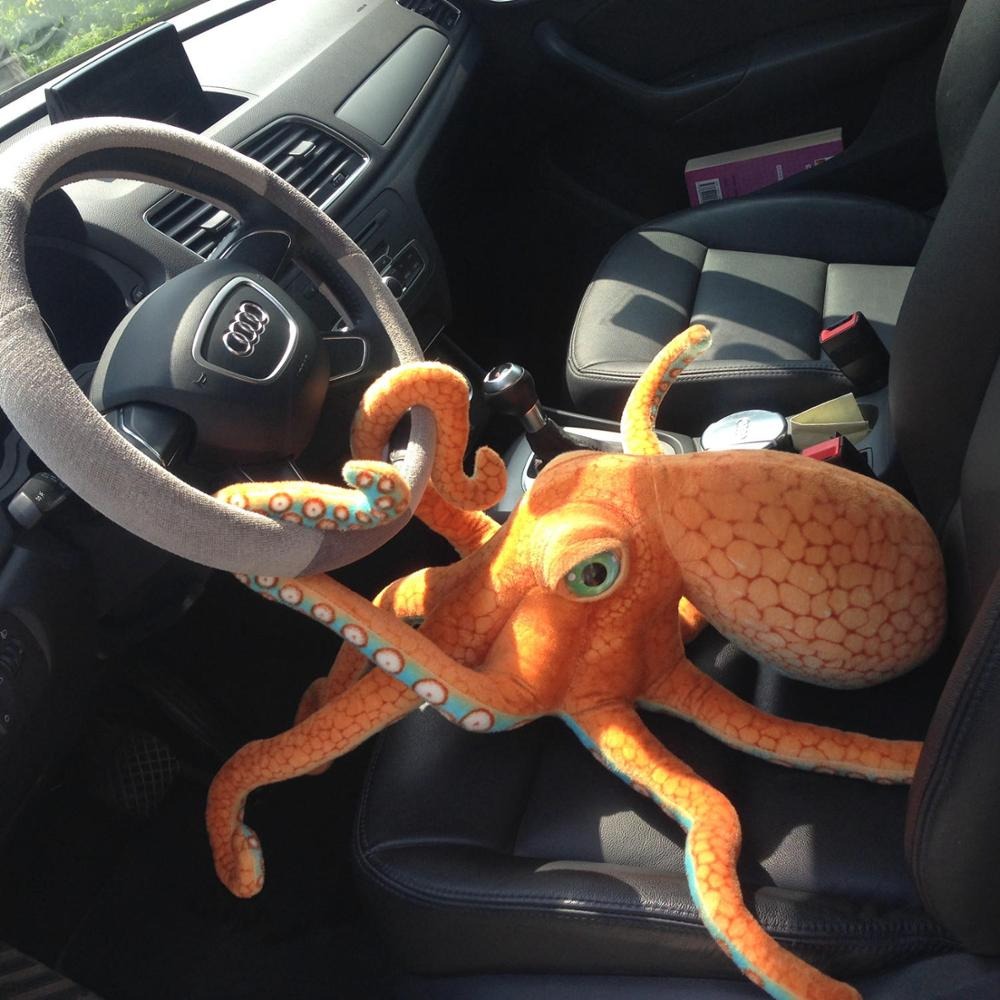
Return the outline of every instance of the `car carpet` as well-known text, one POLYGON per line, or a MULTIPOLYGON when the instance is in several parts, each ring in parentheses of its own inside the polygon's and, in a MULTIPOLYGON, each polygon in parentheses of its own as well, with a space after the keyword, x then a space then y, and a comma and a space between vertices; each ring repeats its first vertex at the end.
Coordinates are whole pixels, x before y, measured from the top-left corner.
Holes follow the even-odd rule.
MULTIPOLYGON (((350 832, 369 750, 361 747, 326 774, 263 791, 253 805, 254 823, 285 863, 258 900, 235 900, 219 883, 212 868, 203 818, 207 782, 220 762, 200 759, 195 745, 175 747, 185 766, 157 812, 149 820, 133 817, 106 801, 84 779, 87 742, 27 811, 0 859, 0 936, 110 1000, 174 1000, 184 998, 375 997, 387 994, 392 966, 361 912, 350 874, 350 832)), ((202 600, 174 626, 127 654, 134 671, 170 671, 218 709, 219 728, 235 744, 285 729, 305 684, 326 670, 338 647, 326 632, 265 606, 226 575, 214 575, 202 600)), ((388 547, 384 557, 395 565, 428 559, 427 539, 411 533, 408 542, 388 547)), ((370 565, 350 568, 351 585, 373 593, 392 573, 376 558, 370 565)), ((127 677, 127 661, 117 673, 127 677)))
POLYGON ((277 789, 255 804, 254 819, 261 833, 287 863, 257 900, 243 901, 232 898, 214 877, 202 820, 204 788, 181 781, 155 820, 131 841, 62 952, 58 967, 110 1000, 230 998, 244 1000, 281 997, 312 998, 378 996, 386 993, 388 963, 375 936, 368 932, 350 878, 348 839, 354 805, 346 790, 355 788, 365 761, 357 756, 323 777, 277 789))

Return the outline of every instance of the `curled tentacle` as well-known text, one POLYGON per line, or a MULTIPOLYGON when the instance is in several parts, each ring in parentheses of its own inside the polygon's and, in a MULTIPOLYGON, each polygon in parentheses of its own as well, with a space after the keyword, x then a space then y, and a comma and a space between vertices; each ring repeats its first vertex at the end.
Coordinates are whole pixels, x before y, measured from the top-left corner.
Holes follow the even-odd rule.
POLYGON ((660 443, 655 433, 656 418, 664 397, 686 366, 711 344, 711 332, 704 326, 694 325, 672 339, 657 355, 632 389, 621 418, 623 453, 634 455, 657 455, 661 453, 660 443))
POLYGON ((257 788, 317 771, 416 708, 420 700, 411 692, 380 671, 368 674, 338 697, 320 706, 287 731, 272 738, 249 743, 230 758, 213 781, 209 792, 205 818, 216 871, 220 879, 235 896, 246 898, 256 895, 264 885, 264 862, 259 836, 244 822, 244 811, 248 795, 257 788))
POLYGON ((439 493, 451 504, 465 511, 482 511, 500 502, 506 487, 506 469, 502 458, 489 447, 480 447, 476 452, 473 476, 464 473, 463 462, 469 439, 469 387, 463 376, 454 369, 436 362, 420 362, 389 370, 369 387, 356 414, 352 428, 352 451, 355 456, 376 458, 381 455, 395 426, 406 412, 416 406, 424 406, 434 414, 437 428, 437 444, 431 478, 439 493))
POLYGON ((396 518, 407 509, 410 497, 409 486, 394 467, 384 462, 366 460, 346 462, 343 472, 344 480, 356 488, 335 487, 311 482, 239 483, 220 490, 215 496, 223 502, 270 517, 324 530, 356 530, 374 526, 396 518))
POLYGON ((439 493, 432 482, 427 487, 415 513, 418 518, 434 531, 448 540, 460 557, 465 557, 483 546, 500 528, 500 524, 484 512, 463 510, 454 506, 439 493))

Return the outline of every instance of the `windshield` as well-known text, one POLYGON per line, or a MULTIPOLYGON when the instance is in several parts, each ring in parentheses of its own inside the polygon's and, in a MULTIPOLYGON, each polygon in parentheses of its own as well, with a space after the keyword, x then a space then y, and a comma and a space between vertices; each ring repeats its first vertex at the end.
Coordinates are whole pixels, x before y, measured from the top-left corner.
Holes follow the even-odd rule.
POLYGON ((0 0, 0 103, 5 94, 32 76, 46 71, 119 37, 183 9, 192 7, 201 0, 23 0, 19 2, 0 0))

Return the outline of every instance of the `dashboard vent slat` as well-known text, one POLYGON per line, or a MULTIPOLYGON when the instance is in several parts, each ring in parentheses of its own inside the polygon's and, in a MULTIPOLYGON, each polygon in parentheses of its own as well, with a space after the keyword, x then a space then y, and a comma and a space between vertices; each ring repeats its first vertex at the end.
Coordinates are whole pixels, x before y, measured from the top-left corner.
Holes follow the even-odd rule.
MULTIPOLYGON (((236 147, 241 152, 271 169, 324 210, 346 186, 367 165, 367 156, 340 136, 309 120, 290 118, 275 122, 236 147)), ((150 225, 176 242, 205 258, 209 257, 236 228, 237 221, 216 206, 184 194, 173 194, 151 209, 146 218, 150 225)))
POLYGON ((457 24, 461 16, 461 10, 449 0, 396 0, 400 5, 427 18, 443 29, 450 30, 457 24))

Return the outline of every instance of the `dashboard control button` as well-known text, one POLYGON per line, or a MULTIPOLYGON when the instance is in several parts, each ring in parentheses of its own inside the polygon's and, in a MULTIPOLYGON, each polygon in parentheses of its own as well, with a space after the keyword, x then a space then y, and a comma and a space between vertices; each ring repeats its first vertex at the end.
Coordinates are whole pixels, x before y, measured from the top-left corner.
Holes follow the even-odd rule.
POLYGON ((69 489, 53 473, 45 471, 32 476, 21 488, 8 505, 8 511, 13 519, 23 528, 28 529, 33 528, 49 513, 61 504, 70 494, 69 489))

